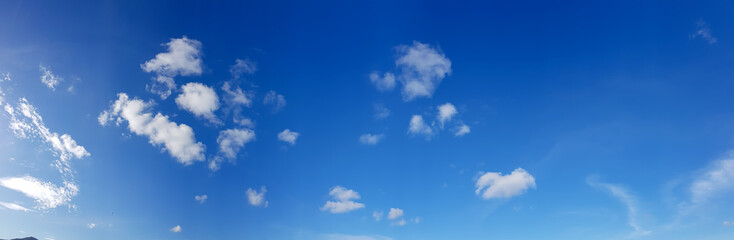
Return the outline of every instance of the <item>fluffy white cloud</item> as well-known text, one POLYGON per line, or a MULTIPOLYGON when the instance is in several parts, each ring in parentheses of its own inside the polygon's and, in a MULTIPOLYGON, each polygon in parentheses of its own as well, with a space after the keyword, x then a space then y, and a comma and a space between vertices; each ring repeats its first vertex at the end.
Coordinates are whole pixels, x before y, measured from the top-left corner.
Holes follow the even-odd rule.
POLYGON ((728 159, 720 160, 713 163, 701 174, 694 180, 690 187, 691 197, 692 204, 700 204, 704 203, 708 200, 721 192, 734 189, 734 158, 730 158, 728 159))
POLYGON ((42 73, 41 77, 41 81, 49 88, 55 91, 56 85, 57 87, 62 80, 63 82, 63 78, 53 74, 51 70, 47 67, 40 65, 39 64, 39 69, 42 73))
POLYGON ((282 141, 292 144, 290 145, 294 145, 295 144, 298 137, 299 137, 299 133, 291 131, 292 130, 286 129, 279 133, 278 132, 277 138, 281 141, 282 141))
POLYGON ((205 148, 204 144, 195 140, 194 132, 192 128, 185 124, 178 124, 169 120, 167 116, 158 113, 154 115, 149 111, 152 103, 143 101, 136 98, 130 99, 126 93, 119 93, 116 101, 112 103, 109 110, 105 111, 100 114, 100 122, 103 126, 114 119, 118 125, 124 121, 128 121, 128 129, 134 134, 148 137, 151 144, 155 146, 163 145, 163 150, 166 151, 179 162, 186 165, 190 165, 196 161, 203 161, 205 148))
POLYGON ((195 200, 202 204, 205 203, 208 198, 208 196, 206 195, 197 195, 196 197, 195 195, 195 200))
POLYGON ((267 191, 265 187, 263 186, 262 186, 259 192, 250 188, 247 189, 246 193, 248 200, 249 204, 253 206, 262 206, 267 208, 269 204, 269 202, 265 200, 265 195, 267 191))
POLYGON ((477 181, 475 185, 476 189, 475 193, 478 195, 481 193, 482 198, 486 199, 499 198, 509 198, 523 194, 527 189, 536 187, 535 178, 522 168, 517 168, 508 175, 503 175, 498 172, 489 172, 482 175, 477 181))
POLYGON ((283 95, 279 94, 274 91, 269 91, 265 96, 263 102, 266 105, 271 106, 273 112, 278 112, 283 109, 282 108, 286 106, 287 103, 283 95))
POLYGON ((180 76, 199 75, 202 73, 201 44, 198 40, 189 39, 185 36, 181 38, 172 38, 166 45, 169 51, 157 54, 155 58, 147 61, 140 67, 147 72, 153 72, 157 75, 154 79, 153 85, 149 87, 150 91, 160 95, 162 99, 166 99, 176 87, 173 77, 180 76))
POLYGON ((219 98, 214 89, 200 83, 191 82, 193 83, 188 83, 182 86, 182 93, 176 97, 175 101, 180 108, 190 112, 196 116, 205 118, 216 124, 221 123, 217 118, 214 113, 219 107, 219 98))
POLYGON ((372 84, 380 91, 389 91, 393 89, 395 85, 396 80, 394 74, 390 73, 386 73, 381 77, 379 73, 375 71, 371 73, 369 77, 372 84))
POLYGON ((425 123, 422 116, 418 115, 413 115, 409 123, 409 128, 408 133, 414 135, 421 135, 427 137, 425 138, 430 138, 433 134, 433 132, 432 128, 425 123))
POLYGON ((221 164, 222 157, 229 159, 231 161, 235 160, 238 152, 243 148, 245 144, 255 139, 255 134, 253 130, 247 129, 236 129, 229 129, 221 131, 220 132, 216 142, 219 144, 219 155, 211 160, 209 167, 212 171, 218 170, 221 164))
POLYGON ((388 214, 388 219, 396 219, 401 217, 404 215, 404 211, 402 209, 396 208, 391 208, 388 214))
POLYGON ((238 87, 233 88, 231 82, 225 82, 222 87, 222 89, 225 93, 224 100, 231 106, 243 106, 250 107, 252 104, 252 99, 254 95, 253 93, 244 91, 238 87))
POLYGON ((601 189, 607 191, 625 205, 627 209, 628 225, 634 229, 633 236, 637 236, 646 235, 652 232, 644 229, 640 224, 638 219, 640 214, 639 213, 639 209, 636 197, 631 194, 628 190, 621 186, 605 183, 599 182, 592 178, 587 178, 587 182, 590 186, 601 189))
POLYGON ((94 223, 88 223, 87 226, 89 229, 92 229, 96 227, 96 224, 94 223))
POLYGON ((28 138, 32 137, 40 139, 48 144, 57 159, 53 161, 53 165, 62 175, 63 184, 60 188, 51 183, 43 182, 32 177, 28 176, 20 178, 4 178, 2 186, 18 191, 35 200, 38 205, 36 208, 41 209, 45 209, 54 208, 60 205, 68 204, 72 198, 78 193, 78 187, 75 182, 74 177, 74 172, 71 166, 71 160, 74 158, 80 159, 91 155, 83 146, 78 145, 76 141, 68 134, 60 134, 52 131, 46 127, 42 117, 36 110, 25 98, 21 98, 16 108, 14 108, 7 103, 4 108, 10 117, 9 126, 12 131, 17 137, 24 138, 28 138))
POLYGON ((360 143, 368 145, 375 145, 384 138, 384 134, 364 134, 359 137, 359 139, 360 143))
POLYGON ((9 177, 0 179, 0 186, 23 193, 26 196, 35 200, 38 209, 48 209, 55 208, 61 205, 68 204, 74 196, 79 192, 75 185, 60 187, 48 182, 44 182, 30 176, 25 176, 23 177, 9 177))
POLYGON ((459 137, 460 136, 466 135, 466 134, 470 133, 470 127, 464 124, 462 124, 462 125, 458 127, 455 133, 455 136, 459 137))
POLYGON ((689 37, 693 38, 697 38, 699 37, 705 40, 710 44, 715 44, 718 40, 718 39, 712 35, 709 25, 705 22, 701 20, 697 22, 697 26, 698 28, 696 32, 689 37))
POLYGON ((445 77, 451 73, 451 62, 440 50, 432 48, 428 45, 415 41, 412 46, 402 45, 397 47, 398 57, 395 63, 400 71, 399 79, 403 86, 402 91, 403 101, 411 101, 420 97, 431 97, 437 87, 445 77))
POLYGON ((372 215, 375 220, 376 221, 380 221, 382 218, 384 214, 384 212, 380 211, 373 211, 372 215))
POLYGON ((334 186, 328 194, 336 201, 327 201, 321 209, 323 211, 328 211, 332 213, 346 213, 355 210, 360 209, 365 207, 364 204, 353 201, 361 198, 359 194, 356 191, 339 186, 334 186))
POLYGON ((230 67, 230 72, 233 77, 233 78, 238 79, 243 74, 253 74, 257 69, 257 68, 256 64, 248 59, 235 59, 235 64, 230 67))
POLYGON ((29 209, 17 204, 13 203, 4 202, 0 201, 0 206, 1 206, 7 209, 17 211, 26 211, 24 212, 33 211, 29 209))
POLYGON ((177 225, 170 229, 171 232, 178 233, 182 232, 182 227, 179 225, 177 225))
POLYGON ((452 117, 458 113, 458 112, 453 104, 449 103, 445 103, 445 104, 439 106, 438 109, 438 114, 437 118, 442 127, 445 122, 446 122, 452 119, 452 117))

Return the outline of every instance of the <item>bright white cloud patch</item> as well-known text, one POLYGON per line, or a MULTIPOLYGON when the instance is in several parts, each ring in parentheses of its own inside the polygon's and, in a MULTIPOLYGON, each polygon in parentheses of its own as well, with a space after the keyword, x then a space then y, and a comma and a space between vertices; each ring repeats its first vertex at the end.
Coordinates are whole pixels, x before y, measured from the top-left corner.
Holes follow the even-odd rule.
POLYGON ((365 207, 365 205, 354 201, 361 198, 359 194, 356 191, 339 186, 334 186, 328 194, 336 201, 327 201, 321 209, 323 211, 328 211, 332 213, 346 213, 355 210, 360 209, 365 207))
POLYGON ((230 67, 230 72, 232 76, 236 79, 240 78, 242 74, 253 74, 257 69, 256 64, 248 59, 235 59, 235 64, 230 67))
POLYGON ((286 129, 279 133, 278 132, 277 138, 281 141, 286 142, 292 145, 295 145, 296 141, 299 136, 299 133, 291 131, 292 130, 286 129))
POLYGON ((371 73, 369 77, 372 84, 380 91, 388 91, 392 90, 395 86, 396 81, 395 78, 394 74, 390 73, 389 72, 384 74, 384 76, 380 76, 379 72, 374 71, 376 72, 371 73))
POLYGON ((607 191, 625 205, 627 209, 628 221, 628 225, 634 229, 633 236, 637 236, 646 235, 652 232, 642 228, 638 220, 639 216, 639 209, 638 204, 636 199, 628 190, 623 187, 617 185, 599 182, 592 178, 587 178, 587 182, 590 186, 601 189, 607 191))
POLYGON ((451 62, 440 50, 433 48, 428 45, 415 41, 412 46, 402 45, 397 47, 398 57, 395 62, 396 65, 400 71, 399 79, 402 84, 402 95, 404 101, 411 101, 417 98, 424 97, 430 98, 443 79, 451 73, 451 62))
POLYGON ((691 198, 692 203, 697 204, 701 204, 720 193, 734 189, 734 159, 728 159, 720 160, 715 162, 705 171, 696 178, 690 186, 691 198))
POLYGON ((205 203, 208 198, 208 196, 206 195, 197 195, 196 197, 195 195, 195 200, 200 203, 202 204, 205 203))
POLYGON ((5 202, 0 201, 0 206, 7 209, 17 211, 26 211, 24 212, 33 211, 18 204, 5 202))
POLYGON ((75 182, 74 177, 74 172, 71 166, 71 161, 73 158, 80 159, 90 155, 83 146, 78 145, 76 141, 68 134, 60 134, 52 131, 46 127, 43 119, 34 106, 29 103, 25 98, 21 98, 16 108, 14 108, 7 103, 4 108, 10 117, 9 127, 16 136, 22 138, 37 138, 47 143, 57 159, 53 161, 53 165, 62 176, 63 184, 59 187, 51 183, 41 181, 32 177, 28 176, 20 178, 3 178, 3 186, 20 192, 31 198, 35 199, 37 204, 36 208, 41 209, 45 209, 54 208, 60 205, 68 204, 71 200, 78 192, 78 187, 75 182))
POLYGON ((489 172, 482 175, 477 181, 475 185, 476 188, 475 193, 485 199, 502 198, 509 198, 523 194, 527 189, 536 187, 535 178, 522 168, 517 168, 508 175, 503 175, 498 172, 489 172))
POLYGON ((273 112, 278 112, 283 109, 282 108, 286 106, 287 103, 283 95, 279 94, 274 91, 269 91, 265 96, 263 102, 266 105, 271 107, 273 112))
POLYGON ((430 138, 432 134, 433 136, 433 131, 430 126, 427 125, 424 121, 422 116, 418 115, 413 115, 409 123, 409 128, 408 133, 412 135, 419 135, 427 137, 425 138, 430 138))
POLYGON ((89 229, 92 229, 96 227, 96 224, 94 223, 88 223, 87 226, 89 229))
POLYGON ((466 134, 470 133, 470 127, 464 124, 463 124, 457 128, 455 132, 455 136, 459 137, 460 136, 466 135, 466 134))
POLYGON ((360 143, 368 145, 375 145, 381 141, 384 137, 384 134, 364 134, 359 137, 359 139, 360 143))
POLYGON ((176 87, 173 77, 180 76, 201 75, 202 71, 201 49, 201 45, 200 41, 189 39, 185 36, 181 38, 175 38, 164 45, 168 48, 167 52, 157 54, 155 58, 148 61, 141 65, 142 69, 147 72, 152 72, 157 73, 153 83, 149 88, 150 91, 161 96, 162 99, 166 99, 176 87))
POLYGON ((137 135, 148 137, 151 144, 155 146, 160 146, 179 162, 185 165, 189 165, 197 161, 204 161, 204 156, 205 146, 200 142, 196 142, 193 129, 185 124, 178 124, 169 120, 168 116, 158 113, 153 115, 150 110, 152 103, 143 101, 136 98, 130 99, 126 93, 119 93, 118 98, 115 102, 111 104, 109 110, 102 112, 99 118, 100 122, 103 126, 114 119, 117 124, 127 121, 129 130, 137 135))
POLYGON ((262 206, 267 208, 269 204, 269 202, 265 200, 265 195, 267 191, 265 187, 263 186, 262 186, 259 192, 250 188, 247 189, 246 194, 248 201, 249 204, 253 206, 262 206))
POLYGON ((231 161, 235 160, 238 153, 244 146, 248 142, 255 140, 255 134, 253 130, 247 129, 236 129, 229 129, 221 131, 220 132, 216 142, 219 144, 219 155, 210 161, 209 168, 214 171, 218 170, 221 164, 222 158, 223 157, 231 161))
POLYGON ((75 185, 60 187, 48 182, 44 182, 30 176, 25 176, 23 177, 12 177, 0 179, 0 186, 23 193, 26 196, 35 200, 38 209, 51 209, 66 204, 71 201, 72 197, 78 193, 78 189, 75 185))
POLYGON ((207 119, 213 123, 220 123, 214 113, 219 107, 219 98, 214 89, 200 83, 191 82, 182 86, 182 92, 175 100, 175 101, 179 107, 194 114, 195 116, 207 119))
POLYGON ((442 127, 445 122, 446 122, 452 119, 454 115, 456 115, 458 112, 453 104, 449 103, 445 103, 445 104, 439 106, 438 109, 438 114, 437 118, 442 127))
POLYGON ((171 232, 178 233, 182 232, 182 227, 179 225, 177 225, 170 229, 171 232))
POLYGON ((57 87, 62 80, 63 82, 63 78, 53 74, 51 70, 47 67, 40 65, 39 64, 39 69, 42 75, 41 76, 41 81, 49 88, 55 91, 56 85, 57 87))
POLYGON ((404 215, 404 211, 402 209, 396 208, 391 208, 388 214, 388 219, 396 219, 401 217, 404 215))

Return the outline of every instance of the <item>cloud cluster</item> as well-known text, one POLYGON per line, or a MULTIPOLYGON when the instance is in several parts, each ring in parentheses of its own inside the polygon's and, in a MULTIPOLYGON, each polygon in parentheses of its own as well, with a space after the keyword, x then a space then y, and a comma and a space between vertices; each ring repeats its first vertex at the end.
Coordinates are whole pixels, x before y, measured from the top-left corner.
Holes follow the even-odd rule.
POLYGON ((502 198, 509 198, 523 194, 527 189, 536 187, 535 178, 522 168, 517 168, 507 175, 503 175, 498 172, 488 172, 479 177, 475 184, 476 189, 475 193, 485 199, 502 198))
POLYGON ((366 133, 368 134, 364 134, 359 137, 359 142, 366 145, 375 145, 381 141, 384 137, 384 134, 372 134, 366 133))
POLYGON ((41 81, 49 88, 53 90, 55 90, 55 89, 63 79, 59 76, 53 74, 51 70, 47 67, 45 66, 39 65, 39 69, 42 74, 41 77, 41 81))
POLYGON ((204 118, 215 124, 221 124, 221 121, 216 117, 214 113, 220 107, 219 98, 214 89, 203 84, 192 82, 186 84, 181 87, 182 93, 178 95, 175 100, 176 103, 180 108, 192 113, 196 116, 204 118))
POLYGON ((141 67, 145 72, 154 72, 156 75, 152 84, 148 86, 149 91, 159 95, 162 99, 166 99, 172 92, 177 87, 173 77, 180 76, 201 75, 202 71, 201 48, 201 44, 198 40, 189 39, 185 36, 181 38, 172 38, 169 42, 164 44, 168 50, 167 52, 159 53, 152 59, 145 62, 141 67))
POLYGON ((253 206, 261 206, 266 208, 269 206, 269 202, 265 200, 265 194, 267 191, 265 187, 266 186, 261 186, 261 188, 259 192, 250 188, 247 189, 246 194, 249 204, 253 206))
POLYGON ((219 149, 218 156, 214 158, 210 161, 209 167, 213 172, 219 169, 222 159, 225 158, 231 161, 235 160, 239 151, 243 148, 245 144, 251 141, 255 140, 255 132, 249 129, 243 129, 235 128, 221 131, 220 132, 216 142, 219 144, 219 149))
POLYGON ((178 233, 182 232, 182 227, 179 225, 177 225, 170 229, 171 232, 178 233))
POLYGON ((451 73, 451 62, 440 49, 432 47, 414 40, 413 45, 401 45, 396 47, 397 56, 395 63, 397 70, 397 74, 386 73, 382 76, 377 72, 370 73, 370 80, 379 91, 389 91, 393 89, 395 85, 396 79, 402 84, 402 99, 407 102, 421 97, 430 98, 443 79, 451 73))
POLYGON ((345 213, 366 207, 364 204, 353 201, 361 198, 359 194, 355 191, 341 186, 335 186, 330 190, 329 195, 336 201, 327 201, 321 209, 323 211, 328 211, 332 213, 345 213))
POLYGON ((152 103, 143 101, 136 98, 130 99, 126 93, 119 93, 116 101, 112 103, 109 109, 101 113, 98 119, 101 125, 105 125, 114 120, 118 125, 126 121, 128 124, 128 129, 137 135, 148 137, 151 144, 155 146, 160 146, 179 162, 185 165, 189 165, 197 161, 202 161, 206 158, 204 156, 205 146, 200 142, 196 141, 193 129, 185 124, 178 124, 169 120, 169 117, 160 113, 153 114, 150 110, 152 103))
POLYGON ((18 104, 15 108, 7 104, 4 107, 6 113, 10 116, 9 127, 16 137, 23 138, 36 138, 40 139, 49 145, 51 150, 56 158, 53 162, 53 166, 62 174, 63 185, 60 187, 52 183, 42 181, 30 176, 20 177, 3 178, 1 186, 20 192, 36 201, 38 209, 48 209, 69 203, 73 197, 77 194, 79 189, 74 180, 74 172, 71 166, 71 160, 75 158, 80 159, 91 155, 83 146, 79 145, 70 135, 53 132, 46 126, 41 115, 37 112, 35 107, 28 102, 25 98, 21 98, 18 104))
POLYGON ((202 204, 205 203, 208 198, 208 196, 206 195, 197 195, 196 197, 195 195, 195 200, 202 204))
POLYGON ((369 77, 371 82, 372 82, 379 91, 388 91, 392 90, 395 86, 396 82, 394 74, 390 73, 386 73, 382 76, 376 71, 371 73, 369 77))
POLYGON ((452 123, 456 126, 450 131, 454 131, 454 136, 459 137, 470 133, 470 127, 462 122, 461 120, 456 120, 455 116, 459 113, 456 107, 450 103, 446 103, 437 107, 437 112, 436 119, 429 125, 421 115, 413 115, 409 123, 408 134, 416 136, 422 136, 429 140, 435 133, 444 130, 446 123, 452 123))

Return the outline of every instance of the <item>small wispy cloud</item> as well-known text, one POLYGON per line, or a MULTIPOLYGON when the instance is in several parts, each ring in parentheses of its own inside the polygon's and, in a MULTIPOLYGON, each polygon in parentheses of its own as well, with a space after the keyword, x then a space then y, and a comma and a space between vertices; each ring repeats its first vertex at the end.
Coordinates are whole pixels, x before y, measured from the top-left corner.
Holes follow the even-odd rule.
POLYGON ((705 21, 701 20, 700 20, 695 24, 697 25, 697 29, 695 33, 690 35, 690 39, 697 38, 701 38, 705 40, 710 44, 715 44, 718 40, 718 39, 712 35, 710 27, 705 21))
POLYGON ((640 214, 639 205, 635 196, 630 193, 627 189, 621 186, 607 183, 600 182, 594 177, 588 177, 586 181, 590 186, 606 191, 625 205, 626 209, 627 209, 628 225, 634 229, 630 236, 640 236, 647 235, 651 233, 651 231, 644 229, 640 224, 639 216, 640 214))

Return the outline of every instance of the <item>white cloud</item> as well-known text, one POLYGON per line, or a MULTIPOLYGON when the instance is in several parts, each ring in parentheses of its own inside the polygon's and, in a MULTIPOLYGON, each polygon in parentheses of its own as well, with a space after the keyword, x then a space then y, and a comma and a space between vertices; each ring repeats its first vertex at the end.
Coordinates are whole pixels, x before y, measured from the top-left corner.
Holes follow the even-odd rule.
POLYGON ((29 209, 22 206, 18 204, 5 202, 0 201, 0 206, 1 206, 7 209, 17 211, 24 211, 26 212, 33 211, 29 209))
POLYGON ((208 198, 208 196, 204 194, 205 195, 199 195, 195 196, 195 200, 202 204, 205 203, 208 198))
POLYGON ((265 96, 263 102, 266 106, 267 105, 271 106, 273 113, 278 112, 283 109, 282 108, 286 106, 287 103, 283 95, 279 94, 274 91, 269 91, 265 96))
POLYGON ((266 186, 262 186, 260 192, 258 192, 249 187, 246 192, 249 204, 255 206, 262 206, 266 208, 268 207, 269 203, 269 202, 265 200, 265 194, 267 191, 265 187, 266 186))
POLYGON ((391 208, 388 214, 388 219, 396 219, 403 216, 404 215, 404 211, 402 209, 396 208, 391 208))
POLYGON ((452 117, 458 113, 458 112, 453 104, 449 103, 445 103, 445 104, 439 106, 438 109, 438 114, 437 118, 442 127, 445 122, 446 122, 452 119, 452 117))
POLYGON ((281 141, 282 141, 292 144, 290 145, 295 145, 296 141, 299 136, 299 133, 291 131, 292 130, 286 129, 279 133, 278 132, 277 138, 281 141))
POLYGON ((417 98, 422 97, 430 98, 437 87, 445 77, 451 73, 451 62, 440 50, 432 48, 428 45, 415 41, 412 46, 402 45, 396 48, 399 56, 395 63, 400 71, 399 79, 403 86, 402 93, 404 101, 411 101, 417 98))
POLYGON ((94 223, 88 223, 87 226, 89 229, 92 229, 96 227, 96 224, 94 223))
POLYGON ((63 78, 53 74, 49 68, 41 65, 39 65, 39 69, 42 73, 41 77, 41 81, 49 88, 55 91, 56 85, 57 87, 62 80, 63 82, 63 78))
POLYGON ((433 135, 433 131, 430 126, 427 125, 424 121, 422 116, 418 115, 413 115, 410 120, 408 133, 412 134, 413 135, 420 135, 424 136, 428 139, 429 138, 433 135))
POLYGON ((364 204, 353 201, 361 198, 359 194, 356 191, 339 186, 335 186, 330 190, 329 194, 335 201, 327 201, 321 209, 323 211, 329 211, 332 213, 346 213, 355 210, 360 209, 365 207, 364 204))
POLYGON ((106 118, 99 122, 103 125, 115 119, 118 125, 127 120, 129 130, 137 135, 145 136, 149 138, 149 142, 155 146, 163 145, 163 150, 166 151, 179 162, 185 165, 189 165, 197 161, 204 161, 204 155, 205 147, 201 142, 197 142, 195 138, 193 129, 185 124, 178 124, 169 120, 168 116, 158 113, 153 116, 149 109, 153 103, 143 101, 136 98, 130 99, 126 93, 119 93, 118 98, 115 102, 111 104, 110 109, 101 113, 100 118, 106 115, 106 118))
POLYGON ((359 142, 363 144, 370 145, 375 145, 381 141, 384 137, 384 134, 371 134, 367 133, 369 134, 364 134, 359 137, 359 142))
POLYGON ((230 82, 225 82, 222 87, 222 89, 225 93, 224 100, 231 106, 243 106, 250 107, 252 104, 252 99, 254 94, 250 92, 244 92, 240 87, 232 88, 232 87, 230 82))
POLYGON ((256 64, 248 59, 235 59, 235 64, 230 67, 230 72, 233 77, 233 78, 238 79, 243 74, 253 74, 257 69, 257 68, 256 64))
POLYGON ((392 224, 396 226, 404 226, 406 223, 405 219, 402 219, 393 223, 392 224))
POLYGON ((476 189, 475 193, 478 195, 481 193, 482 198, 486 199, 499 198, 509 198, 523 194, 527 189, 536 187, 535 178, 522 168, 517 168, 508 175, 503 175, 498 172, 489 172, 482 175, 477 181, 475 185, 476 189))
POLYGON ((734 158, 727 159, 721 160, 715 162, 705 171, 696 178, 690 186, 691 198, 692 203, 697 204, 701 204, 720 193, 724 191, 734 189, 734 158))
POLYGON ((380 221, 382 218, 384 214, 384 212, 380 211, 373 211, 372 215, 375 220, 376 221, 380 221))
POLYGON ((380 104, 375 104, 373 108, 374 108, 374 118, 379 120, 387 118, 390 114, 390 111, 384 105, 380 104))
POLYGON ((470 127, 464 124, 462 124, 462 125, 458 127, 455 133, 455 136, 459 137, 460 136, 466 135, 466 134, 470 133, 470 127))
POLYGON ((599 182, 592 178, 587 178, 587 182, 590 186, 607 191, 625 205, 627 209, 628 219, 628 225, 634 229, 634 232, 630 235, 637 236, 646 235, 652 232, 647 230, 646 230, 640 226, 639 219, 639 209, 638 204, 636 199, 628 190, 623 187, 617 185, 599 182))
POLYGON ((182 227, 180 225, 176 225, 176 226, 170 229, 170 231, 176 233, 180 233, 182 231, 182 227))
POLYGON ((50 182, 44 182, 30 176, 25 176, 23 177, 9 177, 0 179, 0 186, 23 193, 27 197, 34 199, 37 204, 37 209, 48 209, 55 208, 61 205, 68 204, 71 200, 71 198, 77 194, 78 190, 75 185, 73 186, 58 187, 50 182))
MULTIPOLYGON (((2 73, 4 74, 0 74, 0 83, 5 81, 9 81, 11 80, 10 75, 10 73, 2 73)), ((5 94, 0 86, 0 105, 3 105, 5 100, 4 101, 5 94)))
POLYGON ((223 157, 228 159, 233 162, 241 148, 243 148, 245 144, 255 139, 255 134, 253 130, 247 129, 236 129, 229 129, 221 131, 220 132, 216 142, 219 144, 219 155, 211 160, 209 167, 212 171, 218 170, 223 157))
POLYGON ((696 33, 693 34, 689 37, 693 38, 697 38, 699 37, 705 40, 710 44, 714 44, 715 43, 719 40, 711 34, 711 32, 710 28, 708 24, 702 20, 697 21, 697 29, 696 33))
POLYGON ((78 145, 76 141, 68 134, 60 134, 52 131, 46 127, 42 117, 36 110, 25 98, 21 98, 16 108, 14 108, 8 104, 5 105, 5 110, 10 117, 9 126, 13 133, 20 138, 36 137, 50 145, 52 151, 57 159, 53 161, 53 165, 62 175, 63 184, 61 188, 51 183, 46 183, 29 176, 21 178, 4 178, 7 184, 2 185, 6 187, 23 193, 27 196, 35 199, 37 204, 36 208, 41 209, 55 208, 60 205, 69 203, 72 197, 78 193, 78 187, 75 182, 74 177, 74 172, 71 166, 71 162, 72 158, 80 159, 91 155, 83 146, 78 145), (39 192, 45 193, 45 195, 38 195, 39 192))
POLYGON ((201 75, 202 71, 201 48, 201 44, 198 40, 189 39, 185 36, 181 38, 172 38, 166 45, 169 51, 157 54, 155 58, 147 61, 140 67, 147 72, 153 72, 157 74, 152 86, 148 87, 150 91, 160 95, 162 99, 166 99, 176 87, 173 78, 177 76, 201 75))
POLYGON ((182 92, 175 100, 176 104, 181 108, 192 113, 196 116, 205 118, 216 124, 221 123, 214 113, 219 107, 219 98, 214 89, 200 83, 191 82, 182 86, 182 92))
POLYGON ((385 75, 381 77, 379 73, 376 71, 371 73, 369 77, 372 84, 380 91, 391 91, 395 86, 395 82, 396 82, 394 74, 388 72, 384 74, 385 75))

